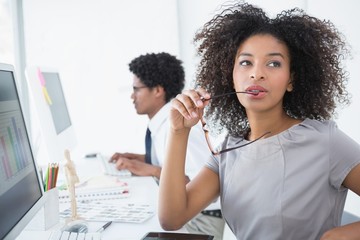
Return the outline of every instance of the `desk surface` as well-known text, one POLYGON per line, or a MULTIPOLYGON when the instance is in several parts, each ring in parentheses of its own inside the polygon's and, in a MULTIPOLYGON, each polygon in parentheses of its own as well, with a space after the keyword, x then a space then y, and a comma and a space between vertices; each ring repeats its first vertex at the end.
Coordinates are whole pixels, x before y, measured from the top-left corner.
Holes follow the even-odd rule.
MULTIPOLYGON (((129 183, 131 193, 129 198, 117 199, 116 202, 123 203, 127 203, 131 202, 138 203, 144 203, 152 205, 155 210, 155 215, 143 223, 140 224, 136 223, 125 223, 113 222, 102 234, 102 240, 140 240, 147 232, 156 231, 164 231, 160 226, 157 215, 158 204, 158 186, 152 177, 135 177, 125 178, 123 180, 129 183)), ((101 165, 102 164, 95 159, 82 159, 75 163, 78 169, 80 166, 82 170, 78 170, 78 173, 81 180, 84 180, 92 176, 98 176, 101 165)), ((48 239, 51 233, 51 231, 62 227, 63 223, 60 223, 59 224, 47 231, 38 231, 24 230, 16 240, 40 239, 48 239)), ((89 232, 97 231, 105 222, 89 222, 89 232)), ((60 206, 60 210, 66 207, 62 203, 60 206)), ((185 228, 178 231, 179 232, 186 232, 185 228)), ((62 219, 59 220, 63 222, 62 219)))

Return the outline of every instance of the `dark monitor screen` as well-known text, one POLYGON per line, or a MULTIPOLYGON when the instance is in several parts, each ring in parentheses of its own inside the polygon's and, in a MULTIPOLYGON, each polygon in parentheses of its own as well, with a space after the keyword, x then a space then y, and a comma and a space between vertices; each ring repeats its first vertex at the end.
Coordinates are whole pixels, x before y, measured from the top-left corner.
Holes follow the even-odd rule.
POLYGON ((0 239, 11 238, 8 236, 15 236, 26 226, 23 220, 28 215, 34 211, 35 205, 38 205, 43 196, 42 185, 38 176, 35 162, 33 157, 25 123, 18 95, 13 71, 7 69, 9 65, 0 64, 0 239), (11 233, 15 231, 16 229, 17 233, 11 233))

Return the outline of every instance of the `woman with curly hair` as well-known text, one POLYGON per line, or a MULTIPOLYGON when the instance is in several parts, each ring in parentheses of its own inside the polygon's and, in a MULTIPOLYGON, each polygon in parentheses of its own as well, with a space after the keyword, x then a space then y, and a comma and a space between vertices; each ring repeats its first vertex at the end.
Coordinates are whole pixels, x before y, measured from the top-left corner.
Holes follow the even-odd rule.
POLYGON ((167 153, 160 181, 159 219, 164 229, 171 230, 179 228, 220 195, 223 216, 238 239, 360 239, 360 222, 339 226, 348 189, 360 196, 360 146, 336 127, 336 123, 332 120, 337 104, 349 104, 349 97, 345 87, 347 76, 340 62, 349 54, 343 37, 331 22, 317 19, 296 8, 282 12, 274 18, 269 18, 262 9, 245 3, 239 3, 227 8, 208 22, 195 38, 201 58, 197 79, 197 89, 184 91, 172 101, 171 122, 167 153), (203 116, 212 122, 213 131, 227 130, 227 136, 219 149, 211 149, 213 154, 197 177, 186 185, 180 181, 184 176, 185 153, 190 129, 200 120, 206 125, 203 116))

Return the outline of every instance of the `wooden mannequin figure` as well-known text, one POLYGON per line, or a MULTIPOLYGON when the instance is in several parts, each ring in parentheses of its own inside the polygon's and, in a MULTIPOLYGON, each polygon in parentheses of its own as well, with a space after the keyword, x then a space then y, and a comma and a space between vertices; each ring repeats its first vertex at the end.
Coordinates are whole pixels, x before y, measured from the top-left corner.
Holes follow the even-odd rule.
POLYGON ((64 166, 67 183, 68 188, 69 192, 69 195, 71 203, 71 209, 72 215, 70 221, 79 219, 77 213, 77 207, 75 191, 75 184, 79 183, 79 179, 77 173, 76 174, 76 169, 74 164, 70 157, 70 151, 66 149, 64 153, 66 163, 64 166))

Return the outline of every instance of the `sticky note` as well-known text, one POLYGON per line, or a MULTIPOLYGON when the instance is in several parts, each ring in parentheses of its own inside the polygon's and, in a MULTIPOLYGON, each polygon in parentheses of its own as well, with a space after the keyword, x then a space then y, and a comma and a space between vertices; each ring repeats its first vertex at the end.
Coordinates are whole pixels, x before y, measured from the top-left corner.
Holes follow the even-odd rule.
POLYGON ((48 104, 48 105, 52 105, 52 101, 50 97, 46 88, 47 87, 42 87, 42 91, 45 99, 48 104))
POLYGON ((46 82, 42 73, 38 67, 37 72, 38 76, 41 86, 45 87, 45 84, 46 82))

